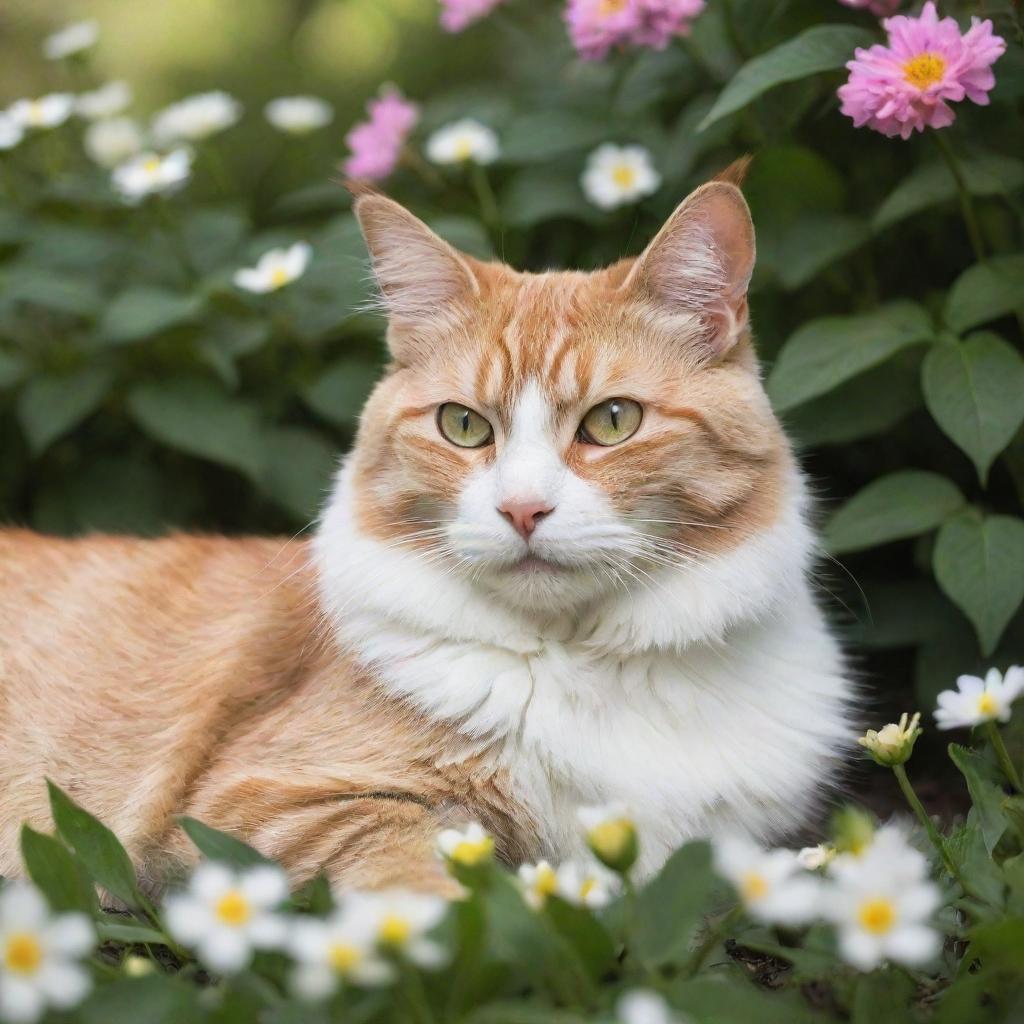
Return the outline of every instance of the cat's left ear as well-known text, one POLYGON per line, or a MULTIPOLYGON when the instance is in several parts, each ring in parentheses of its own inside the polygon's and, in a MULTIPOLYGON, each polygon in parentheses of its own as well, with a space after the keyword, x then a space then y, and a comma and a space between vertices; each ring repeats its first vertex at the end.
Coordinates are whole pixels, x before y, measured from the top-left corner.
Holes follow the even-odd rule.
POLYGON ((720 179, 700 187, 680 204, 644 252, 638 258, 620 288, 668 315, 680 316, 680 329, 696 335, 696 343, 704 347, 707 359, 724 355, 744 333, 748 320, 747 292, 755 260, 755 238, 750 212, 738 186, 720 179))

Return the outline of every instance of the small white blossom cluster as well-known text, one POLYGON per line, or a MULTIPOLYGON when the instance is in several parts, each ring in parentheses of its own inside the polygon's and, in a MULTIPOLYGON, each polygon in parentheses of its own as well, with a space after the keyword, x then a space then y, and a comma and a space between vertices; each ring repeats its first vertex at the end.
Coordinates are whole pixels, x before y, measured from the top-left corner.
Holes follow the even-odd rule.
POLYGON ((1024 692, 1024 667, 1010 666, 1004 675, 994 668, 990 669, 983 678, 967 675, 960 676, 957 680, 957 689, 943 691, 937 695, 938 708, 934 713, 938 729, 968 728, 995 721, 1008 722, 1011 716, 1011 706, 1024 692))

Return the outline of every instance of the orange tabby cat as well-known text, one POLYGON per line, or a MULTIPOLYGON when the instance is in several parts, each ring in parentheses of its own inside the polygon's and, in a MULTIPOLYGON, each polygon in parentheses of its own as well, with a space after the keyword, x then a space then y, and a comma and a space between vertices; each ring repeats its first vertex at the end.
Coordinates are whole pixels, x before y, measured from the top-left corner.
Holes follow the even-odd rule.
POLYGON ((568 858, 582 851, 575 815, 578 805, 619 799, 631 807, 644 835, 643 871, 651 871, 686 837, 737 825, 764 839, 790 830, 809 814, 848 731, 842 660, 816 606, 806 573, 814 552, 802 479, 763 391, 748 332, 746 292, 754 260, 753 230, 743 197, 733 184, 716 180, 689 196, 642 255, 595 273, 522 274, 457 253, 396 202, 364 191, 355 203, 387 310, 392 363, 367 404, 314 542, 178 536, 152 541, 105 537, 61 541, 14 529, 0 532, 0 874, 16 874, 19 825, 49 827, 44 779, 49 776, 117 832, 153 888, 195 856, 175 823, 182 813, 238 835, 285 865, 297 882, 322 869, 337 883, 444 889, 447 883, 431 847, 440 826, 475 818, 496 835, 503 859, 568 858))

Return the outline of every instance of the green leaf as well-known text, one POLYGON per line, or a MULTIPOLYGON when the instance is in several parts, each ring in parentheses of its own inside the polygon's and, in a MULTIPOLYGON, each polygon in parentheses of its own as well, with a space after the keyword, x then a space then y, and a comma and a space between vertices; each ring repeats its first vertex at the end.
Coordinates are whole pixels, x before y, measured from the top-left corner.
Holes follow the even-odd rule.
POLYGON ((546 221, 563 218, 589 223, 601 223, 609 218, 585 198, 580 185, 578 174, 570 175, 554 171, 548 166, 523 168, 510 176, 500 196, 500 205, 503 222, 513 227, 529 228, 546 221))
POLYGON ((742 66, 722 92, 712 109, 700 124, 699 130, 704 130, 726 115, 744 107, 757 97, 778 85, 808 77, 821 72, 839 69, 851 58, 856 47, 871 45, 875 36, 868 31, 851 25, 815 25, 766 53, 758 55, 742 66))
MULTIPOLYGON (((957 183, 944 160, 920 165, 906 177, 878 208, 873 219, 874 230, 880 231, 922 210, 955 199, 957 195, 957 183)), ((961 167, 969 192, 977 197, 1006 194, 1024 185, 1024 161, 996 154, 992 154, 961 160, 961 167)))
POLYGON ((691 842, 674 853, 656 877, 638 894, 634 943, 637 956, 650 967, 682 964, 687 957, 695 935, 721 886, 712 868, 710 848, 706 842, 691 842))
POLYGON ((565 153, 593 146, 606 140, 608 132, 607 117, 594 117, 571 110, 552 107, 522 114, 512 120, 502 136, 502 159, 511 163, 540 163, 565 153))
POLYGON ((980 755, 958 744, 952 743, 948 746, 949 756, 965 778, 987 851, 991 854, 1009 825, 1009 821, 1002 808, 1004 793, 997 775, 980 755))
POLYGON ((89 320, 99 313, 103 304, 102 296, 96 283, 88 279, 50 272, 29 266, 22 266, 0 275, 0 308, 8 306, 28 305, 89 320))
POLYGON ((868 225, 860 219, 842 214, 826 214, 803 218, 794 222, 776 238, 773 250, 774 271, 783 289, 793 290, 806 284, 822 271, 865 244, 870 236, 868 225))
POLYGON ((337 464, 338 454, 336 447, 315 432, 301 427, 278 427, 265 431, 263 437, 263 470, 260 487, 265 493, 306 523, 316 513, 330 491, 330 481, 337 464))
POLYGON ((167 945, 168 941, 166 936, 156 929, 133 923, 126 920, 115 920, 105 919, 98 922, 97 927, 101 940, 117 942, 128 944, 144 944, 167 945))
POLYGON ((959 276, 947 295, 944 314, 946 323, 955 333, 961 333, 971 328, 1015 312, 1024 311, 1024 254, 996 257, 971 267, 959 276))
POLYGON ((206 825, 191 817, 180 817, 179 822, 180 826, 200 852, 209 859, 223 862, 239 867, 243 867, 274 863, 249 845, 234 836, 206 825))
POLYGON ((86 1024, 181 1024, 185 1022, 197 1022, 207 1019, 200 1005, 200 989, 160 973, 155 973, 147 977, 132 979, 122 979, 97 987, 75 1017, 86 1024))
POLYGON ((595 982, 600 980, 613 963, 616 951, 614 942, 604 925, 587 909, 574 906, 554 896, 548 900, 545 907, 546 913, 564 939, 571 945, 590 976, 595 982))
POLYGON ((1009 443, 1024 421, 1024 358, 997 334, 982 332, 971 336, 962 343, 938 344, 930 350, 923 364, 922 383, 926 403, 933 417, 942 429, 973 461, 981 481, 985 486, 992 461, 1009 443))
POLYGON ((797 330, 785 344, 767 382, 767 389, 777 411, 782 412, 830 391, 840 384, 885 361, 902 349, 932 340, 933 334, 931 322, 925 310, 915 303, 901 301, 887 304, 865 314, 827 317, 811 321, 797 330))
POLYGON ((854 991, 851 1020, 853 1024, 914 1024, 916 1017, 909 1007, 917 989, 912 979, 905 974, 889 968, 858 977, 854 991))
POLYGON ((109 344, 123 344, 139 341, 195 319, 202 309, 204 301, 201 296, 181 294, 153 286, 134 286, 121 293, 109 305, 98 329, 101 340, 109 344))
POLYGON ((29 877, 42 892, 53 910, 59 912, 78 911, 93 915, 98 909, 95 889, 74 856, 60 840, 32 829, 26 823, 22 828, 20 841, 22 858, 29 877))
POLYGON ((235 469, 256 480, 262 476, 262 427, 257 407, 247 402, 231 398, 210 381, 202 378, 178 377, 136 386, 127 397, 127 407, 134 419, 154 438, 171 447, 235 469))
POLYGON ((0 389, 8 388, 18 383, 27 375, 29 368, 28 362, 20 355, 0 351, 0 389))
POLYGON ((303 398, 313 411, 335 425, 351 430, 355 427, 364 404, 372 388, 381 375, 380 367, 365 360, 349 357, 345 357, 330 366, 303 394, 303 398))
POLYGON ((60 836, 74 851, 81 863, 97 883, 126 904, 135 908, 145 905, 139 890, 134 867, 127 853, 113 832, 92 815, 77 804, 52 782, 47 779, 47 784, 52 815, 60 836))
POLYGON ((833 554, 851 552, 918 535, 935 528, 963 507, 964 499, 957 487, 945 477, 928 471, 909 470, 893 473, 875 480, 860 491, 832 516, 824 529, 824 539, 827 550, 833 554))
MULTIPOLYGON (((226 264, 236 265, 242 243, 246 237, 249 225, 246 217, 237 210, 222 208, 190 210, 183 219, 181 230, 183 242, 191 264, 200 274, 206 275, 226 264)), ((339 191, 343 191, 339 186, 333 186, 339 191)))
POLYGON ((737 970, 719 969, 712 973, 674 983, 670 989, 673 1003, 681 1009, 693 1024, 737 1024, 751 1022, 758 1024, 813 1024, 822 1020, 821 1016, 810 1009, 799 995, 783 992, 773 992, 759 987, 737 970))
POLYGON ((33 453, 38 455, 56 440, 69 432, 97 409, 105 397, 112 382, 112 373, 106 369, 97 367, 85 367, 69 374, 45 374, 34 376, 19 393, 17 401, 18 418, 33 453))
POLYGON ((428 224, 436 233, 457 249, 481 259, 493 259, 494 249, 486 230, 479 220, 472 217, 453 215, 429 218, 428 224))
POLYGON ((965 512, 945 524, 939 532, 933 554, 933 567, 937 581, 949 598, 964 612, 975 627, 983 655, 991 655, 1011 617, 1024 599, 1024 520, 1002 515, 983 517, 975 512, 965 512))

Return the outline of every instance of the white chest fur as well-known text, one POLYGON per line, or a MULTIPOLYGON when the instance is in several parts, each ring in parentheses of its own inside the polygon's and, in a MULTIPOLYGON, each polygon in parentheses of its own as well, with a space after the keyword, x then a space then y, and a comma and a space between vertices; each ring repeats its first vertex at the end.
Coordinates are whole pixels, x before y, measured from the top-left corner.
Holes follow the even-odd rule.
POLYGON ((849 734, 845 714, 849 691, 838 649, 827 631, 802 571, 810 541, 797 509, 774 529, 717 562, 713 571, 684 577, 676 570, 649 588, 592 611, 585 622, 529 622, 483 600, 477 592, 401 552, 357 535, 350 520, 343 477, 317 540, 322 599, 342 642, 377 673, 389 688, 487 750, 512 781, 515 798, 531 811, 545 852, 558 859, 581 852, 577 806, 621 800, 633 811, 646 841, 641 868, 650 872, 683 839, 725 827, 740 827, 762 838, 784 834, 805 816, 849 734))

